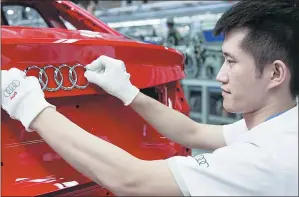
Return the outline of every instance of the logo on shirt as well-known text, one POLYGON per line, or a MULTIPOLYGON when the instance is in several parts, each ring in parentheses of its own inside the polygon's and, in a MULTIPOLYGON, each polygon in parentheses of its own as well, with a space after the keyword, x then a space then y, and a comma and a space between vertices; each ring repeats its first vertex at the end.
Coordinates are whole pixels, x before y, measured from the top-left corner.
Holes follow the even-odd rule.
POLYGON ((209 166, 209 164, 204 156, 205 155, 199 154, 201 155, 198 155, 194 157, 197 162, 201 168, 202 167, 208 168, 209 166))

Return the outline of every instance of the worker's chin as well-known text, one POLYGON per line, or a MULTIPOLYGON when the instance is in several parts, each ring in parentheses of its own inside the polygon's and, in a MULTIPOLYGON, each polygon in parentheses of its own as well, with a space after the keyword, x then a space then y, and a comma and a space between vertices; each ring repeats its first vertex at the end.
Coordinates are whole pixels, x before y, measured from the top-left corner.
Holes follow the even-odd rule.
POLYGON ((233 102, 229 101, 226 99, 224 99, 223 103, 223 107, 226 112, 233 113, 237 113, 238 109, 237 111, 236 107, 233 102))

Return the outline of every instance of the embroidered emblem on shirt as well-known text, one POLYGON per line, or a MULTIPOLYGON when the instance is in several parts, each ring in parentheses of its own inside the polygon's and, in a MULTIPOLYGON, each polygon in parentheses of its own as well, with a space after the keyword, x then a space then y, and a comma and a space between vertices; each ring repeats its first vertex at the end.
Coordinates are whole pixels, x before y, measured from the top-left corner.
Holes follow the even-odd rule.
POLYGON ((202 167, 208 168, 209 166, 209 164, 204 156, 205 155, 199 154, 201 155, 198 155, 194 157, 197 162, 201 168, 202 167))

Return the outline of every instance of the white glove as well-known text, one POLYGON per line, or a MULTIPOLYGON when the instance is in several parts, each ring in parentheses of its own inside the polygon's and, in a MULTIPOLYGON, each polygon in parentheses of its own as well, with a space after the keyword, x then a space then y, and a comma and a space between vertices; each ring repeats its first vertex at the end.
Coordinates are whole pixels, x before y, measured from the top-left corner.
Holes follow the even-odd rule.
POLYGON ((1 71, 2 85, 1 83, 2 104, 2 108, 9 114, 12 119, 16 119, 20 121, 28 132, 32 132, 33 131, 30 127, 31 122, 36 118, 39 113, 48 107, 52 107, 56 109, 56 107, 50 104, 45 100, 44 93, 41 88, 40 84, 37 78, 31 76, 27 78, 25 72, 15 68, 11 68, 9 71, 3 70, 1 71))
POLYGON ((97 85, 110 94, 116 97, 122 101, 126 106, 132 102, 139 92, 138 88, 131 84, 130 80, 130 74, 126 72, 126 68, 124 62, 120 60, 115 59, 105 56, 101 56, 86 66, 86 70, 84 74, 88 81, 97 85))

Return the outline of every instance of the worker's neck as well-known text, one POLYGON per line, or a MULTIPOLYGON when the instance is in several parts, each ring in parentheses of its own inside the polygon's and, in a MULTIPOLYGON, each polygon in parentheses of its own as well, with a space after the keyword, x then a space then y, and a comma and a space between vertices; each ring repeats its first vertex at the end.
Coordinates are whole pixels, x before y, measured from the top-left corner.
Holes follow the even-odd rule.
POLYGON ((282 113, 296 106, 297 104, 295 99, 289 98, 285 99, 281 98, 281 99, 274 100, 270 100, 267 104, 255 111, 249 113, 245 113, 244 112, 243 117, 246 123, 248 130, 250 130, 256 126, 264 122, 269 118, 277 114, 282 113))

